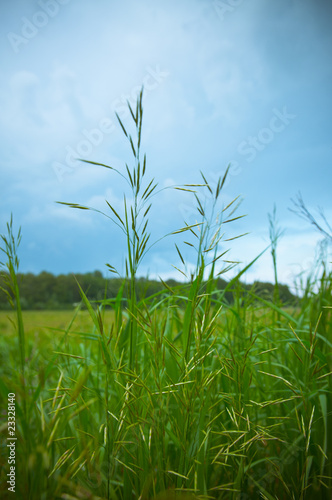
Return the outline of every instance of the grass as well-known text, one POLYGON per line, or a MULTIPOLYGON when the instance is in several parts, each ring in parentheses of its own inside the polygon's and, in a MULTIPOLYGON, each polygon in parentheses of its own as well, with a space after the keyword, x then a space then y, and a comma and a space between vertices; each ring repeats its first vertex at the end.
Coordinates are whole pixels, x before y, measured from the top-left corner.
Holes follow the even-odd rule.
MULTIPOLYGON (((190 285, 187 295, 165 285, 165 291, 139 301, 135 292, 137 271, 148 246, 148 211, 156 182, 145 179, 146 158, 141 161, 140 144, 143 111, 141 93, 135 112, 130 109, 137 136, 136 144, 123 124, 119 121, 133 154, 133 169, 126 168, 126 180, 132 195, 124 198, 123 213, 116 212, 108 203, 109 214, 104 214, 118 224, 127 246, 126 280, 129 284, 129 303, 123 308, 122 289, 116 299, 90 303, 80 288, 84 313, 78 307, 72 317, 65 313, 18 313, 19 289, 15 287, 15 270, 8 277, 15 314, 10 331, 2 315, 0 321, 6 331, 1 340, 2 354, 0 392, 3 400, 1 498, 8 498, 6 479, 8 464, 6 405, 8 393, 16 393, 16 498, 39 499, 110 499, 114 500, 186 498, 217 499, 329 499, 332 486, 331 434, 332 422, 331 379, 332 328, 331 315, 332 275, 324 271, 314 294, 309 282, 299 307, 291 311, 280 306, 276 285, 275 301, 270 302, 243 293, 238 278, 229 283, 234 295, 234 304, 226 303, 224 293, 215 288, 215 277, 233 265, 219 249, 224 240, 224 224, 236 221, 237 200, 223 208, 221 195, 225 177, 213 189, 202 174, 202 184, 181 186, 182 190, 191 192, 196 202, 199 222, 193 226, 186 224, 175 232, 186 239, 185 244, 196 250, 197 264, 195 271, 187 271, 180 242, 177 251, 190 285)), ((16 261, 16 245, 4 247, 9 264, 16 261)), ((273 264, 277 278, 276 242, 274 238, 273 264)), ((72 208, 90 209, 76 204, 69 204, 72 208)))

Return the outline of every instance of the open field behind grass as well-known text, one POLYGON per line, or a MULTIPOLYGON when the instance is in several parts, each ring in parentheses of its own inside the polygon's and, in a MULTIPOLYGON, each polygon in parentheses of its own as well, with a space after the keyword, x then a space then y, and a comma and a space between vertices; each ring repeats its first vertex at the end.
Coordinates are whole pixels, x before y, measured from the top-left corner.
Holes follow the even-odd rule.
MULTIPOLYGON (((73 310, 65 310, 63 311, 23 311, 23 318, 27 337, 33 339, 35 335, 41 336, 42 334, 45 338, 56 337, 56 331, 61 332, 69 325, 73 318, 74 313, 73 310)), ((15 319, 15 312, 0 311, 0 326, 2 335, 10 336, 15 334, 12 323, 15 319)), ((92 328, 93 323, 89 314, 88 311, 80 311, 75 318, 72 328, 73 331, 86 331, 92 328)), ((109 327, 114 318, 114 314, 111 310, 105 311, 105 322, 109 327)))

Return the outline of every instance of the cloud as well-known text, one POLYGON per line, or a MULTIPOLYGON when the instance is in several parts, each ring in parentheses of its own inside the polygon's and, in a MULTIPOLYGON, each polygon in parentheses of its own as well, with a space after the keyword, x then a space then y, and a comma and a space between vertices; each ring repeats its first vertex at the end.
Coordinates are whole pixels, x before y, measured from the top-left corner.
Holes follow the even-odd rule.
POLYGON ((3 89, 1 97, 3 105, 3 112, 0 119, 0 128, 2 137, 6 139, 6 149, 11 148, 11 156, 20 157, 25 160, 21 164, 21 168, 26 168, 26 162, 31 162, 32 168, 40 169, 40 164, 49 160, 56 150, 61 140, 73 134, 81 120, 82 112, 77 110, 81 107, 76 101, 74 85, 62 82, 64 74, 47 78, 45 82, 33 72, 19 71, 10 77, 6 99, 3 89))
MULTIPOLYGON (((0 84, 0 132, 2 140, 0 170, 2 193, 0 209, 0 220, 4 221, 11 211, 24 223, 26 238, 45 250, 44 262, 59 269, 78 265, 77 250, 82 253, 80 265, 103 266, 106 250, 94 251, 92 239, 105 239, 115 261, 122 266, 123 254, 121 235, 96 214, 90 214, 55 205, 56 200, 87 204, 106 210, 105 196, 121 211, 124 185, 114 173, 103 168, 72 161, 77 157, 104 162, 123 171, 125 162, 133 163, 131 149, 114 118, 115 109, 124 115, 125 126, 132 125, 126 106, 127 98, 133 103, 142 84, 147 82, 145 93, 142 148, 147 152, 148 175, 155 177, 161 187, 171 184, 200 182, 200 168, 214 184, 229 162, 235 159, 242 168, 232 170, 231 180, 224 188, 224 204, 241 192, 245 198, 242 210, 250 216, 227 228, 229 237, 249 230, 253 235, 231 243, 232 256, 246 262, 255 257, 268 243, 267 213, 274 201, 286 211, 286 206, 300 188, 311 207, 319 199, 329 213, 331 147, 328 133, 331 110, 329 91, 329 52, 332 39, 327 20, 330 9, 321 0, 281 1, 277 3, 239 2, 221 21, 210 0, 155 2, 110 2, 101 0, 97 6, 87 1, 69 3, 15 55, 9 45, 0 48, 4 63, 0 84), (239 144, 268 126, 273 108, 284 109, 299 116, 287 130, 260 152, 251 164, 239 152, 239 144), (53 256, 57 238, 67 245, 66 259, 53 256), (60 181, 53 168, 56 162, 68 168, 60 181), (103 119, 113 120, 112 131, 100 133, 103 119), (47 249, 48 230, 53 232, 52 248, 47 249), (78 247, 75 253, 70 253, 76 242, 78 247), (91 232, 87 239, 85 227, 91 232)), ((150 229, 155 238, 179 228, 192 212, 190 196, 168 189, 157 194, 150 215, 150 229)), ((312 255, 316 239, 310 231, 283 215, 281 220, 290 231, 278 248, 281 279, 285 279, 292 262, 302 262, 312 255)), ((169 274, 170 262, 175 256, 173 241, 171 237, 153 248, 142 269, 169 274)), ((37 7, 32 1, 9 3, 0 21, 3 33, 19 29, 22 15, 32 19, 37 7)), ((274 277, 268 251, 248 273, 248 279, 274 277)))

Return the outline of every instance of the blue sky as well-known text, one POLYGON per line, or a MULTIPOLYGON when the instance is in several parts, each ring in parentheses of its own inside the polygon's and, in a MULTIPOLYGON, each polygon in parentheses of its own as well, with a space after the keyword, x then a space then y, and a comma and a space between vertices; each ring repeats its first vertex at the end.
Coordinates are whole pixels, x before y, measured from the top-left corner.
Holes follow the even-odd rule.
MULTIPOLYGON (((308 207, 315 213, 317 206, 322 207, 328 220, 332 221, 331 186, 332 139, 331 134, 332 101, 331 96, 332 3, 326 0, 279 0, 275 2, 256 0, 107 1, 77 0, 12 1, 0 4, 1 54, 0 98, 1 104, 0 129, 0 232, 5 233, 5 224, 13 212, 15 227, 22 226, 23 237, 20 252, 21 271, 38 273, 43 270, 58 273, 106 270, 105 263, 110 262, 123 274, 125 243, 119 230, 98 214, 72 210, 54 202, 65 201, 106 209, 105 199, 121 211, 123 184, 111 171, 75 161, 75 156, 106 163, 122 170, 131 159, 131 153, 113 114, 117 111, 127 127, 131 124, 125 106, 127 98, 133 104, 140 87, 145 84, 143 141, 149 175, 155 177, 161 187, 200 182, 200 169, 213 186, 231 162, 231 170, 222 201, 225 205, 239 194, 243 201, 238 213, 248 215, 227 228, 226 238, 245 232, 250 234, 229 244, 231 259, 241 261, 239 269, 260 253, 269 243, 268 215, 276 203, 278 224, 285 232, 278 245, 278 265, 280 282, 291 284, 298 272, 309 270, 314 262, 319 235, 309 224, 290 212, 291 201, 300 190, 308 207)), ((162 190, 155 198, 150 220, 151 239, 156 239, 181 227, 184 219, 195 222, 191 195, 170 189, 162 190)), ((142 264, 139 275, 181 278, 171 265, 181 266, 173 241, 183 248, 181 235, 176 239, 169 237, 153 247, 142 264)), ((271 257, 268 250, 246 275, 246 282, 274 280, 271 257)), ((189 268, 195 259, 193 254, 183 249, 189 268)))

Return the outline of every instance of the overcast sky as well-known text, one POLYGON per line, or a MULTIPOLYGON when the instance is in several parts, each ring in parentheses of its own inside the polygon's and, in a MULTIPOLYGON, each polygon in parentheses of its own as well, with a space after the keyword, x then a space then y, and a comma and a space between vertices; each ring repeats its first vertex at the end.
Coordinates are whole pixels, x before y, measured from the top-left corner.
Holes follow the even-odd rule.
MULTIPOLYGON (((105 262, 111 263, 123 275, 125 244, 122 233, 105 218, 94 213, 74 210, 55 203, 59 201, 79 203, 107 211, 106 199, 120 211, 124 186, 113 171, 75 161, 78 157, 106 163, 121 170, 132 161, 131 152, 113 114, 118 112, 126 126, 132 126, 125 106, 127 98, 133 104, 141 85, 145 86, 143 133, 143 145, 147 155, 147 173, 158 181, 160 187, 201 182, 199 170, 204 172, 209 183, 214 184, 230 162, 232 166, 222 201, 225 205, 239 194, 244 199, 237 215, 248 214, 244 218, 227 226, 226 238, 249 231, 247 236, 229 243, 231 260, 241 260, 239 269, 260 253, 269 243, 268 215, 276 203, 278 224, 285 232, 278 245, 279 280, 290 285, 298 272, 310 269, 315 257, 315 247, 320 238, 311 226, 288 210, 299 190, 310 210, 322 207, 328 220, 332 220, 331 185, 331 163, 332 151, 331 118, 332 3, 327 0, 279 0, 274 2, 261 0, 143 0, 139 1, 73 0, 1 1, 0 151, 0 234, 12 212, 16 229, 22 225, 23 240, 19 251, 22 272, 50 271, 56 274, 99 270, 106 272, 105 262)), ((150 220, 151 240, 182 227, 184 219, 194 223, 193 200, 188 194, 166 188, 155 197, 150 220)), ((174 245, 175 240, 191 266, 195 257, 182 246, 183 237, 167 238, 154 247, 143 262, 139 275, 182 278, 172 266, 181 264, 174 245)), ((246 281, 273 281, 272 259, 268 250, 247 274, 246 281)))

